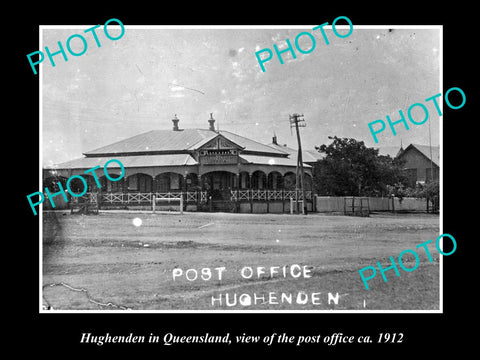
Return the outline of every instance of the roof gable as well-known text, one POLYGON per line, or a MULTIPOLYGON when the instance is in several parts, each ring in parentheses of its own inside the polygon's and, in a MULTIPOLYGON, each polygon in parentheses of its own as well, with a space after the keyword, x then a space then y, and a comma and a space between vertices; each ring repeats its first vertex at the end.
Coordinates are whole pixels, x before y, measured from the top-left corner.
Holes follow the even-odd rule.
POLYGON ((400 158, 410 151, 416 151, 426 158, 430 161, 430 158, 435 165, 440 166, 439 161, 439 147, 437 146, 432 146, 431 149, 431 157, 430 154, 430 146, 425 145, 411 144, 408 146, 396 156, 400 158))
MULTIPOLYGON (((164 155, 146 155, 124 156, 117 156, 116 160, 120 161, 125 168, 134 167, 165 166, 192 165, 199 164, 193 157, 188 154, 166 154, 164 155)), ((111 159, 110 157, 97 156, 93 157, 85 157, 72 160, 53 166, 46 167, 46 168, 57 169, 90 169, 98 165, 102 166, 111 159)), ((113 168, 117 167, 114 162, 111 166, 113 168)))
POLYGON ((228 139, 224 136, 220 134, 219 134, 212 139, 206 139, 203 141, 198 142, 193 148, 196 150, 221 149, 235 149, 242 150, 245 148, 241 146, 228 139))

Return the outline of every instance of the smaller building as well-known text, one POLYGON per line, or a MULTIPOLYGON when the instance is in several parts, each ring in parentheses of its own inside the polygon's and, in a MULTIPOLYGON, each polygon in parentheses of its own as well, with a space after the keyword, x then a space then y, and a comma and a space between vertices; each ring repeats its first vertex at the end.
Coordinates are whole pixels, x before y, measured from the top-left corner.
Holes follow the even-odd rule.
POLYGON ((432 146, 411 144, 404 149, 400 148, 396 157, 399 159, 404 161, 404 171, 406 172, 409 183, 410 186, 414 187, 418 184, 422 184, 422 185, 431 181, 439 181, 439 175, 440 164, 439 159, 439 146, 432 146))

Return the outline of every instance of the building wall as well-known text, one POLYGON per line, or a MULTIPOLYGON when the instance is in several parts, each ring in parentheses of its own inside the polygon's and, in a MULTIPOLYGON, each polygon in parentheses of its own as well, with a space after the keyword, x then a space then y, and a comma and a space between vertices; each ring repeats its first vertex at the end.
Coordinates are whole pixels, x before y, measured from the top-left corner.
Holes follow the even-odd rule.
MULTIPOLYGON (((401 159, 405 161, 404 167, 408 173, 411 177, 412 183, 415 176, 415 182, 419 181, 423 182, 427 182, 427 172, 428 174, 428 179, 430 176, 430 169, 432 165, 430 159, 427 158, 421 153, 417 150, 412 148, 408 150, 408 151, 401 155, 401 159)), ((439 167, 433 162, 434 174, 434 179, 438 181, 439 175, 439 167)))

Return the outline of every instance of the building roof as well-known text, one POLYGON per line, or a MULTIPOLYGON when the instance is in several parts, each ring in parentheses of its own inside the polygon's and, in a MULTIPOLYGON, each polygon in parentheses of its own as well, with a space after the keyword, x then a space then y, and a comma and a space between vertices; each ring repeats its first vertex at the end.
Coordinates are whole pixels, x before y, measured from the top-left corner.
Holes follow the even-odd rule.
MULTIPOLYGON (((284 146, 280 146, 275 142, 268 145, 224 130, 215 131, 213 127, 209 129, 178 129, 178 119, 174 118, 174 129, 153 130, 132 136, 127 138, 83 153, 84 157, 47 167, 53 169, 88 169, 98 166, 102 166, 111 159, 118 159, 125 168, 162 166, 178 166, 199 165, 193 154, 200 149, 209 148, 209 142, 219 136, 229 141, 231 146, 238 146, 240 161, 247 164, 290 166, 295 167, 297 163, 297 150, 284 146)), ((313 163, 325 156, 317 152, 303 150, 304 163, 313 163)), ((118 163, 111 163, 109 167, 118 168, 118 163)), ((312 167, 307 164, 304 164, 308 168, 312 167)))
MULTIPOLYGON (((264 165, 275 165, 296 166, 296 158, 280 157, 270 157, 266 156, 250 155, 240 154, 240 158, 244 160, 248 163, 264 165)), ((305 163, 303 167, 310 168, 311 166, 305 163)))
MULTIPOLYGON (((303 161, 305 163, 310 163, 315 162, 324 158, 326 156, 316 151, 308 150, 304 150, 302 151, 303 161)), ((280 151, 282 151, 290 155, 290 158, 295 159, 296 162, 297 150, 289 147, 285 145, 281 145, 271 142, 273 143, 268 144, 268 146, 272 147, 280 151)))
POLYGON ((136 135, 120 141, 89 151, 84 153, 87 157, 108 155, 110 156, 121 155, 157 153, 161 152, 166 153, 177 153, 181 152, 186 153, 197 149, 219 134, 243 148, 247 152, 265 153, 272 154, 279 156, 284 156, 284 153, 274 148, 244 137, 225 131, 215 131, 203 129, 184 129, 179 131, 165 130, 152 130, 148 132, 136 135))
MULTIPOLYGON (((136 167, 165 166, 192 165, 196 165, 197 161, 193 157, 188 154, 163 154, 159 155, 144 155, 122 156, 115 156, 115 159, 119 160, 125 168, 136 167)), ((69 169, 89 169, 98 165, 103 167, 105 163, 112 159, 112 157, 104 156, 97 156, 95 157, 87 157, 79 158, 56 165, 50 168, 69 169)), ((111 162, 108 167, 115 168, 120 166, 115 162, 111 162)))
MULTIPOLYGON (((430 160, 430 146, 426 145, 410 144, 410 145, 406 147, 402 152, 401 150, 397 156, 399 157, 403 156, 406 152, 411 151, 411 149, 415 149, 418 151, 428 159, 430 160)), ((439 146, 432 146, 431 149, 432 158, 431 159, 434 164, 438 166, 440 166, 439 146)))
MULTIPOLYGON (((162 154, 158 155, 142 155, 120 156, 116 156, 115 159, 119 160, 125 168, 138 167, 165 166, 174 166, 197 165, 198 163, 193 157, 188 154, 162 154)), ((50 168, 69 169, 89 169, 98 165, 103 167, 105 163, 112 159, 112 157, 96 156, 94 157, 84 157, 65 162, 50 168)), ((296 166, 296 159, 292 159, 287 157, 278 157, 254 155, 249 155, 241 154, 240 157, 245 163, 264 165, 273 165, 296 166)), ((112 162, 107 166, 110 168, 120 168, 116 162, 112 162)), ((306 169, 311 165, 305 164, 306 169)))

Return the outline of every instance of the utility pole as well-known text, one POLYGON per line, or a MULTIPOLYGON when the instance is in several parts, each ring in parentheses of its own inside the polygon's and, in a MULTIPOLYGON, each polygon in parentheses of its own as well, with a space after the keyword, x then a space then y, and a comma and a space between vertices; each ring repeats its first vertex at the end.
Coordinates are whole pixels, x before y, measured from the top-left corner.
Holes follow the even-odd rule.
POLYGON ((303 164, 302 151, 300 135, 299 131, 299 127, 305 127, 306 124, 303 118, 303 114, 294 113, 293 115, 289 115, 291 128, 294 126, 296 130, 298 146, 297 158, 296 181, 296 191, 297 211, 298 213, 298 188, 300 182, 303 201, 302 202, 303 205, 302 210, 302 214, 307 215, 307 207, 305 189, 305 176, 303 164), (300 181, 299 183, 298 179, 300 175, 300 181))
MULTIPOLYGON (((428 124, 429 142, 430 162, 430 176, 431 174, 430 182, 433 182, 433 160, 432 151, 431 136, 431 132, 430 125, 431 121, 429 121, 428 124)), ((428 191, 426 192, 427 212, 429 212, 429 200, 428 191)), ((433 212, 435 207, 434 206, 433 201, 432 200, 432 212, 433 212)), ((426 176, 426 186, 428 186, 427 181, 428 183, 428 179, 426 176)))

